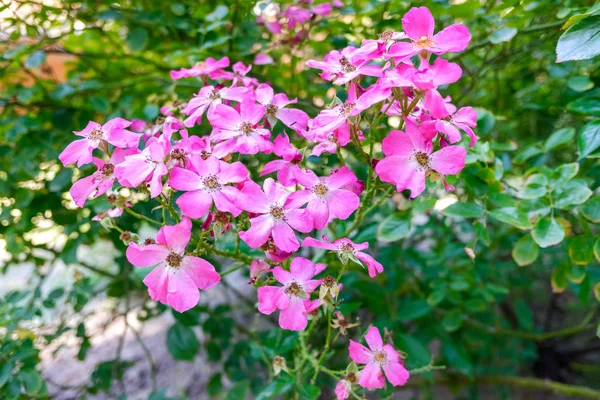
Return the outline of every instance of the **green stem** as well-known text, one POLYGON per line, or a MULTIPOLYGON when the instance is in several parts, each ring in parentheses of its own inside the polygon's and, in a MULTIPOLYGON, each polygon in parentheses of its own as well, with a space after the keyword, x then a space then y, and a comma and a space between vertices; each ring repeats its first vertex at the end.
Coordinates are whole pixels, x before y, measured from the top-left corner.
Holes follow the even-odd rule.
MULTIPOLYGON (((565 384, 548 380, 525 377, 507 376, 476 376, 473 381, 467 377, 459 375, 452 375, 447 377, 436 377, 433 383, 437 385, 441 384, 456 385, 456 383, 471 383, 479 385, 508 385, 516 387, 541 390, 568 396, 593 399, 600 399, 600 391, 588 387, 565 384)), ((417 387, 426 384, 432 384, 431 381, 424 379, 415 379, 408 382, 403 388, 417 387)))
POLYGON ((221 273, 220 274, 221 277, 225 276, 238 270, 245 266, 244 264, 238 264, 238 265, 231 268, 221 273))
POLYGON ((319 373, 322 368, 321 365, 323 362, 326 355, 329 350, 331 339, 331 334, 332 330, 331 323, 331 309, 329 309, 327 313, 327 332, 326 341, 324 347, 320 356, 315 365, 315 371, 313 375, 311 380, 311 384, 314 385, 319 373))
POLYGON ((134 211, 129 208, 125 207, 124 210, 128 213, 136 218, 137 218, 158 226, 162 226, 164 225, 160 222, 147 217, 134 211))
POLYGON ((555 338, 570 336, 593 329, 596 329, 597 325, 595 324, 580 325, 559 330, 539 333, 533 332, 524 332, 507 329, 491 327, 472 319, 467 319, 466 322, 469 326, 495 335, 516 337, 518 338, 540 342, 555 338))

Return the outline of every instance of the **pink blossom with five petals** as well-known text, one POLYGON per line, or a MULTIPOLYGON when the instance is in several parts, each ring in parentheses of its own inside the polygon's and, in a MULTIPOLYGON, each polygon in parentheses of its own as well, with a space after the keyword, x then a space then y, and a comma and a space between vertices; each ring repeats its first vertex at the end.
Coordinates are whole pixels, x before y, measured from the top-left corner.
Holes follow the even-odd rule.
POLYGON ((102 125, 92 121, 91 120, 83 131, 74 131, 75 135, 85 138, 74 141, 68 145, 58 157, 65 166, 76 162, 78 167, 92 162, 92 152, 103 143, 108 143, 113 145, 117 148, 126 148, 137 147, 139 143, 140 135, 136 133, 126 130, 132 123, 122 118, 114 118, 102 125))
POLYGON ((356 258, 360 264, 360 262, 364 262, 367 266, 368 272, 370 277, 373 278, 379 273, 383 272, 383 266, 368 254, 361 251, 368 248, 369 246, 368 242, 357 244, 347 238, 341 238, 336 240, 332 243, 328 241, 327 237, 324 234, 322 237, 323 241, 320 241, 311 237, 306 237, 302 243, 302 247, 311 247, 335 251, 342 260, 356 258))
POLYGON ((263 184, 264 192, 254 181, 247 181, 242 190, 243 196, 239 197, 238 207, 249 212, 260 215, 250 219, 251 227, 247 231, 239 233, 240 238, 251 247, 258 248, 265 244, 271 236, 275 245, 284 252, 295 252, 300 246, 295 234, 294 229, 307 234, 313 229, 313 221, 309 214, 295 206, 285 204, 290 194, 281 184, 277 183, 271 178, 267 178, 263 184))
POLYGON ((300 331, 306 328, 308 320, 307 317, 307 306, 312 306, 313 304, 309 302, 310 294, 318 287, 322 280, 311 279, 326 268, 326 264, 314 264, 311 261, 301 257, 297 257, 292 260, 290 267, 290 271, 286 271, 278 266, 273 269, 273 277, 284 286, 263 286, 258 288, 258 311, 268 316, 277 310, 280 310, 279 321, 280 327, 287 330, 300 331))
POLYGON ((407 381, 410 375, 409 371, 405 368, 396 350, 389 344, 384 345, 379 330, 375 327, 371 326, 365 336, 369 348, 350 339, 349 354, 352 360, 358 364, 367 364, 361 372, 358 384, 363 387, 370 390, 384 388, 386 379, 394 386, 403 386, 407 381))
POLYGON ((185 249, 190 240, 192 225, 188 218, 184 217, 180 223, 172 226, 163 226, 158 232, 155 244, 139 245, 133 242, 129 244, 126 253, 127 258, 130 263, 139 267, 148 267, 157 265, 143 280, 153 301, 158 301, 164 304, 169 305, 179 312, 183 312, 192 308, 198 304, 200 294, 198 289, 207 290, 213 287, 220 282, 221 278, 212 265, 202 258, 186 255, 185 249))
POLYGON ((235 204, 236 198, 241 195, 238 188, 227 184, 244 182, 248 177, 248 172, 241 162, 227 163, 212 156, 205 160, 199 155, 192 155, 187 169, 176 167, 171 170, 168 185, 175 189, 186 192, 177 199, 176 203, 185 214, 192 218, 199 218, 207 214, 214 202, 216 209, 223 212, 230 212, 234 216, 238 216, 242 210, 235 204))
POLYGON ((344 220, 348 218, 359 206, 359 196, 351 190, 345 188, 353 185, 358 181, 356 176, 346 165, 329 176, 325 177, 318 177, 312 170, 307 170, 303 171, 299 169, 295 171, 295 177, 297 182, 305 188, 301 190, 296 191, 290 195, 287 201, 287 205, 294 207, 300 207, 308 203, 306 210, 311 215, 314 222, 314 227, 319 230, 324 228, 332 217, 344 220))
POLYGON ((382 151, 387 156, 376 165, 376 171, 382 181, 395 184, 398 192, 407 189, 411 191, 410 198, 415 198, 423 192, 427 175, 435 172, 441 178, 447 190, 454 188, 446 184, 443 175, 460 173, 465 164, 466 150, 458 146, 448 146, 434 152, 431 140, 427 139, 416 125, 407 118, 406 123, 406 133, 399 130, 392 130, 382 143, 382 151))

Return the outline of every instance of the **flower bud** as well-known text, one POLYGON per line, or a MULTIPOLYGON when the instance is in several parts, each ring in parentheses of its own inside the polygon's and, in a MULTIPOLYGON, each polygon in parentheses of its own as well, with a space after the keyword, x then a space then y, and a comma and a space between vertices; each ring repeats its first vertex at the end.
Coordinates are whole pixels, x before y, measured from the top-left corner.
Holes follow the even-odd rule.
POLYGON ((282 370, 288 373, 289 373, 289 371, 287 367, 285 358, 284 358, 280 356, 275 356, 272 361, 272 363, 274 371, 274 376, 278 376, 282 370))
POLYGON ((331 276, 327 276, 323 281, 320 287, 319 298, 320 300, 324 300, 330 296, 336 301, 339 293, 339 285, 337 281, 331 276))
POLYGON ((104 228, 109 229, 109 230, 114 228, 113 220, 109 217, 105 217, 100 220, 100 223, 104 228))

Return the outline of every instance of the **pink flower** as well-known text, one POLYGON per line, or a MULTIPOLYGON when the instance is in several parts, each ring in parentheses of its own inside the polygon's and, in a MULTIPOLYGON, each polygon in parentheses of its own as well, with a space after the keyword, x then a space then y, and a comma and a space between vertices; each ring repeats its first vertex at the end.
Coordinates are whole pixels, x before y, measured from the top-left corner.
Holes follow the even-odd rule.
POLYGON ((223 68, 227 68, 230 64, 228 57, 224 57, 218 61, 213 58, 209 57, 204 61, 198 62, 190 69, 183 68, 178 71, 171 71, 170 74, 174 81, 179 79, 198 76, 208 76, 218 70, 223 68))
POLYGON ((293 229, 306 233, 313 229, 313 221, 307 213, 296 206, 285 204, 290 194, 281 184, 275 183, 273 179, 267 178, 263 184, 264 192, 254 181, 247 181, 242 190, 243 195, 239 199, 238 207, 247 211, 261 215, 250 219, 251 228, 244 232, 240 232, 240 238, 246 242, 250 247, 259 248, 272 236, 275 246, 285 252, 295 252, 300 246, 293 229))
POLYGON ((245 66, 242 62, 236 62, 232 68, 233 72, 226 71, 222 70, 218 70, 210 74, 211 79, 231 80, 234 87, 238 82, 241 82, 243 86, 248 87, 257 85, 257 79, 245 76, 252 70, 252 65, 245 66))
POLYGON ((259 312, 269 315, 278 309, 280 310, 279 323, 281 328, 289 330, 299 331, 305 329, 307 325, 307 312, 305 300, 310 298, 309 294, 315 290, 322 281, 311 279, 323 270, 327 266, 324 264, 315 264, 305 258, 297 257, 292 260, 289 273, 278 266, 273 269, 273 277, 284 286, 263 286, 258 288, 259 312))
POLYGON ((288 135, 284 133, 284 134, 278 136, 274 141, 274 153, 278 156, 282 158, 282 160, 274 160, 267 163, 264 167, 260 176, 264 176, 273 172, 278 171, 277 176, 278 180, 285 186, 292 186, 296 184, 296 180, 294 174, 295 170, 299 169, 298 164, 302 160, 302 156, 300 152, 292 147, 288 135))
POLYGON ((125 157, 132 154, 135 154, 139 151, 135 148, 124 150, 116 148, 113 153, 110 160, 107 162, 97 158, 92 159, 93 163, 98 167, 97 171, 91 175, 81 179, 74 183, 70 190, 70 194, 77 206, 82 207, 90 195, 94 193, 93 197, 95 198, 107 192, 112 186, 116 178, 114 172, 115 166, 123 161, 125 157))
POLYGON ((207 290, 219 283, 221 279, 213 266, 203 259, 185 254, 185 248, 190 241, 192 225, 190 220, 184 217, 180 223, 172 226, 163 226, 159 231, 156 238, 156 243, 142 246, 132 242, 127 248, 126 255, 129 262, 137 267, 148 267, 158 264, 146 277, 143 282, 148 287, 148 291, 153 301, 157 301, 172 306, 176 311, 183 312, 192 308, 198 304, 200 294, 198 289, 207 290))
POLYGON ((172 188, 186 192, 177 199, 176 203, 186 215, 192 218, 199 218, 205 215, 214 203, 217 210, 232 213, 235 217, 242 212, 235 204, 235 199, 241 195, 239 190, 233 186, 225 186, 229 183, 239 183, 245 181, 248 177, 248 172, 241 162, 236 162, 229 164, 214 157, 210 157, 205 160, 199 155, 191 155, 188 169, 176 167, 171 170, 168 183, 172 188))
POLYGON ((221 159, 230 153, 220 145, 216 145, 215 147, 208 136, 201 137, 193 135, 189 137, 185 137, 173 148, 182 149, 187 158, 193 154, 197 154, 201 156, 201 158, 205 160, 212 156, 216 158, 221 159))
POLYGON ((288 18, 287 25, 288 29, 292 30, 299 24, 303 24, 311 19, 312 15, 310 11, 299 6, 291 5, 284 11, 283 15, 288 18))
POLYGON ((381 86, 385 88, 392 87, 410 87, 423 90, 435 90, 441 85, 446 85, 456 82, 462 76, 462 70, 459 65, 437 57, 432 66, 427 61, 422 60, 418 69, 411 65, 403 62, 393 69, 386 71, 384 77, 379 81, 381 86))
POLYGON ((250 283, 253 283, 259 276, 262 273, 270 272, 271 268, 269 264, 262 259, 254 259, 251 264, 250 269, 250 277, 251 279, 250 283))
POLYGON ((213 113, 207 117, 214 128, 211 139, 215 141, 227 141, 225 147, 231 152, 239 152, 242 154, 255 154, 259 152, 271 152, 273 148, 273 143, 269 141, 270 131, 256 126, 265 115, 265 107, 256 103, 251 99, 246 99, 240 104, 240 113, 231 107, 222 104, 217 105, 213 113))
POLYGON ((448 146, 434 152, 431 141, 426 138, 415 124, 407 119, 406 124, 406 133, 399 130, 392 130, 382 143, 383 153, 387 156, 376 165, 376 171, 382 181, 395 184, 398 191, 409 189, 411 193, 410 197, 414 198, 424 191, 426 176, 438 177, 442 174, 441 178, 447 188, 443 175, 450 174, 456 174, 461 171, 465 164, 466 152, 464 148, 456 146, 448 146))
POLYGON ((275 126, 278 119, 289 128, 297 130, 305 130, 308 123, 309 117, 304 111, 293 108, 283 108, 288 105, 297 103, 297 99, 289 100, 286 95, 282 93, 275 95, 273 90, 269 85, 261 84, 255 90, 256 96, 256 100, 265 107, 267 120, 271 128, 275 126))
POLYGON ((339 380, 335 387, 335 391, 334 391, 338 400, 344 400, 348 398, 350 393, 351 387, 351 383, 345 379, 339 380))
POLYGON ((337 252, 338 256, 345 265, 348 259, 362 265, 362 261, 367 265, 369 276, 372 278, 378 274, 383 272, 383 266, 367 253, 361 252, 369 247, 368 242, 357 244, 347 238, 343 238, 336 240, 332 243, 328 241, 327 237, 323 235, 323 242, 307 236, 302 243, 302 247, 311 247, 324 249, 337 252))
POLYGON ((328 134, 346 123, 349 117, 353 117, 358 115, 365 110, 377 103, 387 99, 391 93, 391 89, 387 88, 382 88, 375 84, 359 97, 356 96, 356 87, 354 83, 350 83, 348 98, 346 102, 331 109, 323 110, 319 114, 313 121, 313 125, 308 135, 318 136, 328 134))
MULTIPOLYGON (((309 140, 319 143, 312 149, 311 155, 320 156, 325 152, 330 153, 336 153, 338 147, 344 147, 351 141, 350 124, 343 124, 333 132, 320 134, 313 137, 309 140)), ((358 133, 359 140, 365 140, 361 130, 358 133)))
POLYGON ((269 55, 265 53, 260 53, 255 56, 254 60, 254 64, 257 65, 266 65, 271 64, 274 62, 273 58, 269 55))
POLYGON ((365 336, 365 339, 370 348, 368 348, 350 339, 349 354, 352 360, 358 364, 367 364, 361 373, 358 384, 363 387, 370 390, 383 388, 385 385, 385 377, 394 386, 403 386, 407 381, 410 375, 408 370, 404 366, 395 349, 389 344, 384 345, 379 330, 375 327, 371 326, 365 336))
POLYGON ((382 77, 382 67, 375 65, 366 65, 373 59, 369 56, 377 50, 377 43, 372 43, 360 48, 350 47, 346 47, 340 51, 334 50, 325 56, 323 61, 308 60, 305 64, 309 67, 322 70, 321 77, 327 81, 334 80, 334 84, 338 85, 342 85, 362 75, 367 76, 382 77))
MULTIPOLYGON (((104 211, 100 212, 91 219, 94 221, 100 221, 104 219, 105 218, 115 218, 119 217, 123 214, 124 210, 123 207, 114 207, 104 211)), ((129 204, 126 205, 130 206, 129 204)))
POLYGON ((272 237, 269 237, 265 243, 259 247, 259 250, 263 251, 267 259, 268 259, 274 263, 280 263, 286 260, 290 257, 292 253, 284 251, 278 248, 273 241, 272 237))
POLYGON ((327 2, 326 3, 322 3, 314 6, 310 8, 310 11, 314 14, 320 16, 326 16, 330 14, 332 12, 333 8, 331 3, 327 2))
POLYGON ((218 89, 213 86, 204 86, 195 97, 190 100, 182 111, 183 114, 189 116, 184 122, 185 126, 189 128, 194 126, 199 122, 201 122, 202 116, 208 108, 208 113, 212 113, 218 104, 222 104, 223 100, 230 100, 240 102, 246 98, 253 96, 251 89, 243 87, 222 88, 218 89))
POLYGON ((76 140, 68 145, 59 156, 60 161, 65 165, 76 163, 78 167, 92 162, 92 151, 100 146, 107 143, 111 144, 118 148, 138 147, 140 135, 125 129, 132 123, 121 118, 114 118, 102 125, 92 121, 89 122, 85 129, 79 132, 73 132, 78 136, 84 137, 84 139, 76 140))
POLYGON ((438 54, 443 54, 447 52, 459 52, 464 50, 468 45, 471 38, 467 27, 457 24, 452 25, 446 28, 434 35, 434 19, 427 7, 412 8, 402 19, 402 25, 406 34, 411 40, 411 42, 399 42, 391 46, 386 57, 402 58, 401 59, 409 58, 423 51, 438 54))
POLYGON ((146 147, 141 153, 133 155, 126 156, 124 161, 115 167, 114 173, 120 183, 124 186, 135 188, 142 184, 145 181, 149 180, 151 197, 154 198, 162 193, 162 177, 169 172, 164 162, 165 158, 169 153, 170 145, 166 140, 151 138, 148 142, 146 147))
POLYGON ((446 103, 440 94, 434 90, 429 90, 425 96, 425 106, 433 120, 422 123, 422 131, 429 137, 433 137, 438 132, 444 133, 450 143, 454 143, 459 142, 461 138, 460 129, 467 133, 470 138, 470 148, 476 143, 477 137, 472 128, 476 128, 477 112, 471 107, 464 107, 456 111, 456 107, 446 103))
POLYGON ((132 119, 131 124, 129 128, 133 131, 138 133, 142 133, 146 128, 148 124, 146 123, 148 122, 138 119, 132 119))
POLYGON ((345 166, 327 177, 317 177, 315 173, 309 170, 302 171, 298 169, 295 173, 295 177, 298 183, 302 185, 306 189, 297 191, 291 194, 287 201, 288 206, 296 208, 308 203, 306 210, 310 213, 314 222, 314 227, 319 230, 324 228, 331 217, 338 218, 344 220, 348 218, 359 206, 359 196, 352 191, 343 187, 354 185, 357 181, 356 175, 345 166))

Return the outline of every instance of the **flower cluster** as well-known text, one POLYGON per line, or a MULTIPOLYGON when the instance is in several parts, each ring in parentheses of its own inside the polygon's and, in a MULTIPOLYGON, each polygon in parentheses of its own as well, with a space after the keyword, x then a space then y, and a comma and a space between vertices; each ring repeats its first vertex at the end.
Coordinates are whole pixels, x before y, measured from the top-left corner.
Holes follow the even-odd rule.
MULTIPOLYGON (((368 199, 384 182, 393 184, 397 191, 409 190, 411 199, 424 192, 427 178, 452 190, 445 176, 459 173, 465 164, 466 149, 457 144, 465 131, 472 147, 477 138, 473 132, 477 116, 471 106, 458 109, 439 93, 440 86, 458 81, 462 72, 459 66, 439 57, 444 53, 464 50, 471 39, 466 27, 454 24, 434 35, 434 21, 427 7, 412 8, 401 21, 405 32, 383 32, 378 39, 364 41, 361 46, 332 51, 321 61, 310 60, 305 65, 320 70, 321 78, 346 88, 345 100, 337 99, 313 118, 297 107, 297 101, 250 76, 252 66, 237 62, 230 68, 229 58, 209 59, 171 73, 173 80, 194 78, 203 84, 196 95, 187 101, 162 107, 162 116, 152 124, 115 118, 102 125, 92 121, 59 156, 63 164, 95 164, 96 171, 72 184, 71 195, 76 205, 82 208, 89 198, 106 194, 116 183, 139 196, 122 199, 109 191, 114 212, 105 212, 97 219, 114 221, 123 211, 139 216, 131 209, 142 193, 157 201, 177 224, 168 226, 166 216, 156 237, 142 241, 134 234, 121 235, 128 244, 126 255, 131 264, 141 267, 157 266, 144 280, 151 298, 182 312, 198 304, 199 290, 208 290, 222 279, 213 266, 198 256, 212 251, 209 241, 232 229, 248 247, 264 252, 266 260, 253 259, 250 282, 258 286, 258 310, 267 315, 279 310, 279 324, 283 329, 303 330, 322 307, 330 312, 336 308, 343 268, 338 277, 315 278, 327 267, 297 255, 302 246, 335 251, 344 267, 350 261, 365 266, 371 279, 384 271, 384 267, 366 252, 368 243, 358 244, 344 237, 321 241, 307 235, 324 229, 335 220, 347 220, 367 203, 360 196, 366 190, 368 199), (367 184, 360 181, 342 156, 351 143, 370 171, 367 184), (330 169, 311 170, 305 157, 307 149, 314 157, 327 153, 336 154, 341 165, 330 169), (255 171, 253 160, 260 153, 273 156, 261 171, 255 171), (401 129, 388 131, 380 122, 385 117, 397 117, 401 129), (375 159, 375 142, 380 141, 384 159, 375 159), (194 235, 193 222, 198 222, 200 237, 194 235), (196 250, 185 252, 189 241, 193 241, 196 250), (306 143, 305 149, 295 147, 292 143, 306 143)), ((409 376, 393 347, 383 344, 377 328, 371 328, 366 338, 371 350, 351 341, 350 356, 357 364, 366 364, 360 375, 357 368, 335 388, 339 398, 346 398, 354 382, 367 389, 382 388, 385 383, 382 371, 393 385, 402 385, 409 376)), ((331 11, 331 3, 310 7, 308 2, 288 7, 266 26, 277 34, 284 18, 288 30, 296 29, 315 15, 324 15, 331 11)), ((353 228, 362 221, 359 210, 353 228)))
POLYGON ((258 23, 265 26, 268 31, 275 37, 277 43, 283 44, 296 45, 308 37, 310 29, 310 24, 318 17, 324 17, 332 13, 334 8, 342 7, 343 3, 339 0, 335 0, 331 2, 325 2, 315 5, 313 4, 313 0, 300 0, 290 4, 281 5, 276 3, 269 3, 268 5, 261 7, 260 12, 257 18, 258 23))

